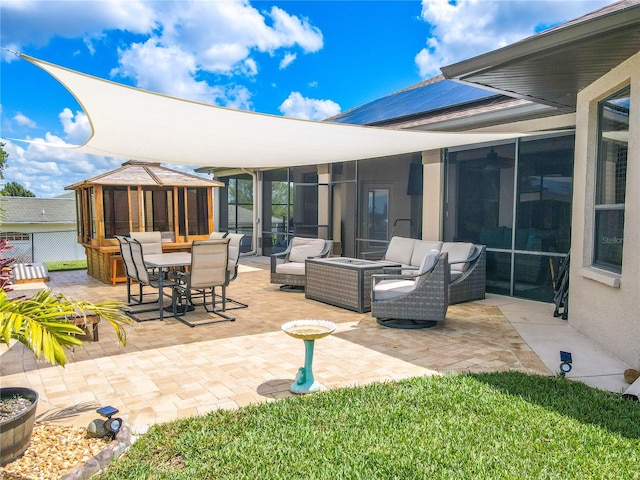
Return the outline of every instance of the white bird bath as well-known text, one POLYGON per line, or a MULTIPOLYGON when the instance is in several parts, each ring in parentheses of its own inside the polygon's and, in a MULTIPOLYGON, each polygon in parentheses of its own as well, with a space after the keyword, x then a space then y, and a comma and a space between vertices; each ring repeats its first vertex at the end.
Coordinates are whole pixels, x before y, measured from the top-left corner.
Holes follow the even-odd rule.
POLYGON ((330 321, 306 319, 304 320, 296 320, 285 323, 280 327, 284 332, 294 338, 303 339, 305 346, 305 360, 304 367, 300 367, 293 382, 290 387, 291 392, 297 394, 303 394, 315 392, 319 390, 321 386, 314 378, 312 368, 314 345, 315 340, 330 335, 336 328, 336 324, 330 321))

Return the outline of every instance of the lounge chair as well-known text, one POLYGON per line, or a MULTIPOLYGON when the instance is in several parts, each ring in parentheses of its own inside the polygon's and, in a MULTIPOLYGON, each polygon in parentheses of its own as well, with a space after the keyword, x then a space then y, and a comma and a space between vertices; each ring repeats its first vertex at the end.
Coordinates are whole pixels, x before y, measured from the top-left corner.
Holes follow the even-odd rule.
POLYGON ((329 256, 333 243, 331 240, 297 237, 293 237, 286 250, 280 253, 271 255, 271 273, 270 282, 274 284, 280 284, 282 290, 291 291, 303 291, 306 284, 305 269, 305 260, 308 258, 321 258, 329 256))
POLYGON ((380 325, 397 328, 415 329, 431 327, 445 320, 449 302, 449 288, 450 269, 447 261, 448 254, 435 252, 424 256, 421 266, 416 270, 394 268, 398 273, 373 274, 372 279, 372 290, 371 313, 380 325))

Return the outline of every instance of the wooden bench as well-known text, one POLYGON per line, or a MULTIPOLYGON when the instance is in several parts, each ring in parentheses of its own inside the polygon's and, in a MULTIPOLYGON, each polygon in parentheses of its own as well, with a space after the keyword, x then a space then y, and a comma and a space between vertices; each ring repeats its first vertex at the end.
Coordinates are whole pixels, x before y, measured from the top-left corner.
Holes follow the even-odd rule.
POLYGON ((49 281, 49 275, 45 264, 36 262, 36 263, 16 263, 13 268, 14 282, 17 284, 49 281))

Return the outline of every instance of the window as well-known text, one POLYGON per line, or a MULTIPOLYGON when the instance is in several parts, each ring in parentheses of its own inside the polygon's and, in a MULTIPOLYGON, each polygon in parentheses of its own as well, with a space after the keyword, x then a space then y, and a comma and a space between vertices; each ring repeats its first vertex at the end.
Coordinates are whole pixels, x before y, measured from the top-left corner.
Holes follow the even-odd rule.
POLYGON ((209 229, 209 188, 189 187, 136 187, 104 186, 103 191, 103 202, 105 233, 105 238, 111 238, 115 235, 128 235, 130 231, 139 231, 142 224, 144 231, 159 231, 163 233, 163 240, 175 241, 174 220, 178 221, 180 236, 208 235, 209 229), (174 189, 178 193, 176 202, 174 198, 174 189), (142 201, 141 210, 139 202, 140 198, 142 201))
POLYGON ((31 234, 27 233, 13 232, 0 232, 0 239, 5 239, 9 241, 30 241, 31 239, 31 234))
POLYGON ((594 225, 595 238, 594 243, 593 262, 594 266, 619 273, 622 269, 622 256, 624 240, 624 221, 627 155, 629 130, 630 87, 626 87, 600 102, 598 106, 598 136, 599 140, 596 171, 596 191, 594 225))

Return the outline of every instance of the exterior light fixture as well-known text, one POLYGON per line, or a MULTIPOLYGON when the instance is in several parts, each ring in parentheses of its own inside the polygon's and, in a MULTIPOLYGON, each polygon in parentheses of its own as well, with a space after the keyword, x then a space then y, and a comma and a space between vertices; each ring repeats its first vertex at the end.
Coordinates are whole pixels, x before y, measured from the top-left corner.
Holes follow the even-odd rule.
POLYGON ((564 377, 568 373, 572 370, 572 356, 570 352, 560 351, 560 361, 561 359, 560 368, 560 375, 564 377))
POLYGON ((120 411, 114 407, 110 406, 106 406, 100 408, 95 411, 99 414, 107 419, 104 423, 104 427, 111 435, 115 435, 119 431, 122 426, 123 422, 121 418, 111 418, 120 411))

